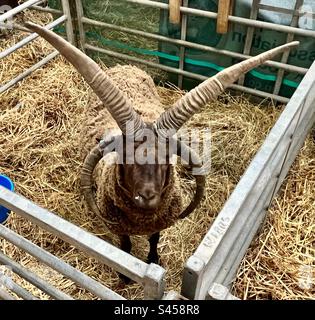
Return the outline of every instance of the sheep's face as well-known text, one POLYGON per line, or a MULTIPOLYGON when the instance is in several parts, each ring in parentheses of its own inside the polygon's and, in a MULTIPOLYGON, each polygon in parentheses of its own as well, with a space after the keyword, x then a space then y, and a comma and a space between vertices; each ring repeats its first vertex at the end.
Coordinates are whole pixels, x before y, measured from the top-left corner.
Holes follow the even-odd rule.
POLYGON ((135 164, 131 165, 125 164, 126 165, 121 165, 121 169, 124 183, 125 185, 124 187, 128 190, 131 195, 134 202, 137 207, 148 210, 154 210, 158 208, 161 202, 162 195, 165 188, 168 184, 169 175, 170 169, 170 165, 146 164, 135 164))
POLYGON ((157 209, 161 203, 162 196, 166 188, 169 184, 170 174, 170 167, 169 158, 162 149, 166 150, 167 146, 161 144, 156 141, 152 143, 145 143, 141 142, 134 142, 134 150, 133 154, 128 154, 124 149, 124 163, 120 165, 120 172, 124 186, 128 191, 134 202, 137 207, 151 211, 157 209), (133 162, 131 163, 130 155, 132 157, 133 162))

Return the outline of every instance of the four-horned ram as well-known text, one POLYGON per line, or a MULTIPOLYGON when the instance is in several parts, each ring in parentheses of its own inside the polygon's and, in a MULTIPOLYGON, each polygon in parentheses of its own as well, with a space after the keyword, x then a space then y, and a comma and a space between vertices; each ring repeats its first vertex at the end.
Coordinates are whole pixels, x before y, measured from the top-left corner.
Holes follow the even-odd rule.
POLYGON ((98 112, 86 128, 87 145, 93 146, 84 161, 81 176, 82 189, 88 206, 107 226, 111 231, 121 238, 121 248, 127 252, 131 251, 130 235, 148 235, 150 244, 148 261, 157 263, 158 259, 157 246, 160 231, 170 226, 193 211, 200 202, 204 192, 205 177, 201 169, 202 162, 196 153, 185 143, 176 139, 174 134, 196 113, 204 106, 213 101, 230 85, 242 75, 278 54, 298 44, 296 41, 273 49, 223 70, 213 77, 205 81, 181 98, 172 106, 164 112, 155 87, 151 77, 139 69, 131 66, 117 67, 104 71, 90 58, 56 34, 32 23, 27 23, 27 27, 40 35, 56 48, 78 71, 84 78, 102 102, 102 108, 97 108, 98 112), (196 183, 196 190, 191 202, 184 211, 180 194, 180 182, 171 160, 173 154, 183 158, 193 172, 196 183), (117 151, 118 156, 115 165, 100 165, 102 159, 113 151, 117 151), (132 70, 134 79, 129 79, 124 76, 123 70, 132 70), (113 118, 120 130, 108 130, 114 127, 113 118), (92 190, 96 181, 96 193, 92 190), (99 170, 95 176, 96 166, 99 170), (136 88, 141 88, 140 93, 136 88), (167 150, 164 154, 161 150, 167 150))

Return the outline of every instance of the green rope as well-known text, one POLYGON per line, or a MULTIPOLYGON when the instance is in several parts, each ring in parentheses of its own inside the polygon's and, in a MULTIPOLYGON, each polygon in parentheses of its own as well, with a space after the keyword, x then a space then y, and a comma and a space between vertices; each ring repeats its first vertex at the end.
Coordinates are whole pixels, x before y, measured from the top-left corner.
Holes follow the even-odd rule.
MULTIPOLYGON (((118 41, 112 40, 107 39, 95 32, 86 32, 86 36, 91 39, 97 40, 104 45, 126 50, 140 54, 144 55, 153 56, 165 59, 176 62, 180 62, 180 58, 178 56, 165 53, 159 51, 133 47, 118 41)), ((199 66, 209 68, 218 71, 218 72, 224 70, 225 68, 216 64, 207 61, 185 58, 184 62, 191 65, 199 66)), ((252 70, 248 72, 253 76, 257 78, 262 80, 275 82, 278 78, 274 75, 266 74, 256 70, 252 70)), ((287 86, 297 88, 300 83, 293 81, 287 79, 283 79, 282 83, 287 86)), ((64 32, 64 27, 57 27, 53 29, 58 32, 64 32)))

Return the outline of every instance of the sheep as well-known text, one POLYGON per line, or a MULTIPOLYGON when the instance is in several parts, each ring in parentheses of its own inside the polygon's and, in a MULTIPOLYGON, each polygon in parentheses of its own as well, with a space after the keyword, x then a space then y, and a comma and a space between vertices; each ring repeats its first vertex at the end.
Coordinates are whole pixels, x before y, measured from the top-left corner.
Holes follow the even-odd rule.
POLYGON ((183 219, 197 207, 203 197, 205 180, 201 159, 192 149, 174 135, 188 120, 204 106, 213 101, 230 85, 242 75, 278 54, 298 45, 297 41, 283 45, 229 67, 203 82, 181 98, 172 106, 164 111, 152 79, 148 74, 135 67, 128 66, 116 67, 104 71, 90 58, 56 34, 32 23, 26 23, 27 27, 44 38, 58 50, 82 75, 102 103, 91 107, 84 124, 82 143, 82 153, 84 160, 81 173, 81 184, 83 193, 88 206, 107 226, 111 231, 120 237, 121 249, 130 253, 131 249, 130 235, 148 235, 150 244, 148 263, 158 263, 157 245, 159 240, 159 232, 174 224, 179 219, 183 219), (184 210, 180 194, 180 180, 170 160, 173 155, 178 155, 188 163, 189 170, 193 171, 196 182, 196 189, 190 204, 184 210), (145 155, 153 155, 154 163, 128 162, 129 158, 135 156, 137 148, 144 146, 145 155), (114 150, 113 145, 118 151, 117 162, 110 166, 102 164, 104 158, 114 150), (161 147, 167 147, 166 157, 162 159, 157 151, 161 147), (126 78, 124 73, 128 70, 132 72, 132 77, 126 78), (135 146, 131 149, 127 149, 130 143, 135 146), (94 183, 96 187, 96 195, 93 190, 94 183), (154 140, 148 139, 149 134, 154 140), (133 126, 128 127, 131 122, 133 126))

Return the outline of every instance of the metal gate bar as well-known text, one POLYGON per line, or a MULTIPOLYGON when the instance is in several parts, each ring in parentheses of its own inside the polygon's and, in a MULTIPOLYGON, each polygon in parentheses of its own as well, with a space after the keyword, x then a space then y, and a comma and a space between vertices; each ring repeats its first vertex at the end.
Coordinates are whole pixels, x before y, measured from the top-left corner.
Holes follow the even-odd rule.
MULTIPOLYGON (((315 31, 296 28, 295 27, 280 25, 268 22, 252 20, 247 18, 240 17, 229 15, 229 22, 237 23, 258 28, 262 28, 281 32, 288 33, 293 33, 293 34, 307 37, 311 37, 315 38, 315 31)), ((217 18, 217 13, 203 10, 190 8, 186 8, 181 6, 180 9, 181 13, 193 15, 215 19, 217 18)), ((124 0, 127 2, 144 5, 151 7, 167 10, 169 9, 169 5, 167 4, 157 2, 148 0, 124 0)))
POLYGON ((8 89, 13 86, 26 77, 39 68, 43 66, 53 59, 59 54, 58 51, 54 51, 51 53, 46 57, 41 60, 37 63, 31 67, 24 71, 15 78, 11 80, 4 85, 0 87, 0 94, 7 90, 8 89))
POLYGON ((36 297, 22 287, 13 281, 11 278, 4 274, 3 273, 2 275, 0 271, 1 282, 1 284, 21 298, 27 300, 39 300, 36 297))
MULTIPOLYGON (((231 51, 219 49, 213 47, 191 42, 178 39, 174 39, 156 34, 152 34, 147 32, 120 26, 95 20, 90 19, 86 17, 82 17, 81 21, 85 24, 90 25, 101 27, 124 32, 156 40, 170 43, 186 47, 205 51, 222 55, 243 60, 250 58, 252 56, 231 51)), ((287 71, 294 72, 305 75, 309 69, 301 67, 282 63, 277 61, 266 61, 261 65, 265 65, 282 69, 287 71)), ((84 34, 84 30, 83 28, 82 34, 84 34)), ((81 43, 85 45, 85 42, 81 43)))
MULTIPOLYGON (((0 186, 0 204, 39 226, 59 237, 65 241, 73 245, 97 260, 113 268, 119 272, 143 285, 145 295, 145 299, 159 299, 163 296, 164 290, 164 281, 165 269, 153 263, 148 264, 104 241, 77 226, 42 208, 25 198, 0 186)), ((21 246, 23 250, 28 251, 39 259, 45 259, 45 263, 49 264, 53 268, 58 266, 58 271, 63 273, 67 272, 67 275, 70 279, 74 275, 80 279, 87 276, 80 274, 71 267, 47 252, 9 230, 0 224, 0 235, 16 245, 21 246)), ((93 287, 97 286, 97 282, 94 282, 93 287)))
MULTIPOLYGON (((32 73, 32 72, 41 67, 57 56, 59 54, 56 50, 41 60, 37 63, 24 71, 16 77, 5 84, 0 86, 0 94, 7 90, 26 77, 32 73)), ((70 43, 74 43, 74 38, 72 25, 69 5, 68 0, 61 0, 62 7, 63 11, 63 15, 54 21, 49 24, 46 28, 51 28, 60 24, 65 23, 67 39, 70 43)), ((6 20, 11 18, 15 15, 32 6, 40 4, 44 0, 30 0, 23 3, 17 7, 13 9, 8 11, 0 16, 0 24, 6 20)), ((5 50, 0 53, 0 60, 5 57, 37 38, 37 34, 32 34, 25 38, 13 46, 5 50)))
MULTIPOLYGON (((184 41, 186 40, 187 32, 187 15, 184 14, 181 18, 181 32, 180 37, 181 35, 181 40, 184 41)), ((179 70, 184 70, 185 60, 185 55, 186 47, 182 45, 180 46, 179 55, 179 70)), ((183 83, 183 76, 184 75, 180 74, 178 76, 178 86, 181 90, 182 89, 183 83)), ((188 0, 183 0, 182 6, 183 5, 184 7, 188 7, 188 0)))
MULTIPOLYGON (((109 56, 146 65, 179 75, 178 82, 180 87, 183 76, 199 80, 204 80, 208 78, 200 75, 183 70, 183 53, 186 47, 194 48, 206 51, 225 55, 243 60, 250 57, 247 53, 249 53, 251 43, 250 34, 247 38, 247 48, 244 54, 217 49, 216 48, 197 44, 180 39, 175 39, 151 33, 119 26, 90 19, 84 16, 82 4, 80 0, 76 0, 77 13, 78 17, 78 24, 81 41, 82 51, 89 50, 100 52, 109 56), (170 67, 126 54, 119 53, 115 51, 105 49, 86 43, 84 24, 96 26, 120 31, 145 37, 159 41, 163 41, 175 44, 180 46, 180 63, 179 68, 174 68, 170 67)), ((246 24, 253 33, 255 27, 277 30, 283 32, 290 32, 293 34, 315 37, 315 31, 308 30, 304 30, 297 28, 284 26, 266 22, 232 16, 228 16, 231 22, 246 24)), ((290 100, 285 97, 255 89, 245 87, 241 78, 239 84, 233 84, 229 88, 265 98, 269 98, 282 103, 286 103, 290 100)), ((181 13, 183 14, 182 25, 183 30, 184 24, 184 18, 189 14, 206 17, 213 19, 217 19, 217 13, 194 9, 187 7, 181 5, 181 13)), ((275 61, 269 61, 263 64, 288 71, 303 74, 307 72, 306 68, 297 67, 289 64, 275 61)), ((127 2, 168 10, 169 6, 168 4, 153 1, 139 0, 124 0, 127 2)), ((255 13, 257 16, 258 8, 256 5, 255 13)), ((182 29, 181 37, 185 37, 182 29)), ((260 0, 255 0, 257 6, 260 0)))
MULTIPOLYGON (((93 46, 89 44, 85 44, 85 48, 90 50, 99 52, 107 54, 107 55, 122 59, 140 63, 153 67, 158 68, 165 71, 183 75, 191 78, 203 81, 208 79, 209 77, 204 76, 186 71, 181 70, 156 63, 135 57, 124 54, 118 53, 114 51, 108 50, 93 46)), ((284 103, 288 103, 289 99, 284 97, 278 96, 271 94, 258 90, 242 86, 235 84, 229 86, 229 88, 244 92, 250 94, 266 98, 268 98, 284 103)))
POLYGON ((184 272, 182 293, 189 298, 204 299, 208 294, 209 287, 215 283, 230 287, 240 262, 265 217, 268 208, 273 197, 280 187, 287 173, 315 120, 315 61, 269 134, 258 152, 226 203, 195 252, 187 261, 184 272))
MULTIPOLYGON (((249 26, 247 29, 247 31, 244 48, 243 54, 248 55, 250 55, 255 28, 253 26, 249 26)), ((258 12, 259 10, 258 6, 260 2, 260 0, 253 0, 250 16, 251 21, 252 20, 256 20, 258 16, 258 12)), ((239 78, 238 83, 240 85, 244 85, 245 77, 245 75, 243 75, 239 78)))
POLYGON ((6 291, 4 290, 0 287, 0 300, 16 300, 13 296, 6 291))
POLYGON ((35 286, 48 295, 56 299, 61 300, 73 300, 73 298, 54 287, 47 282, 42 279, 37 275, 22 266, 2 253, 0 251, 0 264, 2 264, 10 267, 14 273, 18 275, 26 280, 35 286))
MULTIPOLYGON (((0 59, 2 59, 4 58, 15 51, 23 47, 38 37, 39 37, 37 33, 33 33, 30 35, 18 42, 14 45, 5 50, 0 53, 0 59)), ((67 20, 67 17, 64 15, 62 16, 50 23, 44 28, 48 29, 51 29, 61 24, 67 20)))
MULTIPOLYGON (((303 5, 304 0, 296 0, 294 11, 292 15, 291 24, 289 24, 293 27, 297 27, 298 26, 299 16, 296 12, 297 12, 299 8, 303 5)), ((284 75, 284 71, 282 70, 278 70, 277 78, 275 84, 273 94, 279 94, 279 92, 281 88, 282 82, 284 75)), ((284 52, 282 55, 281 62, 286 64, 289 58, 290 52, 284 52)), ((294 34, 288 33, 286 41, 288 43, 294 40, 294 34)))
POLYGON ((0 236, 21 249, 47 265, 57 271, 64 275, 73 281, 94 294, 99 297, 106 300, 123 300, 125 299, 108 288, 102 285, 93 279, 84 274, 63 261, 19 235, 7 228, 0 224, 0 236))

